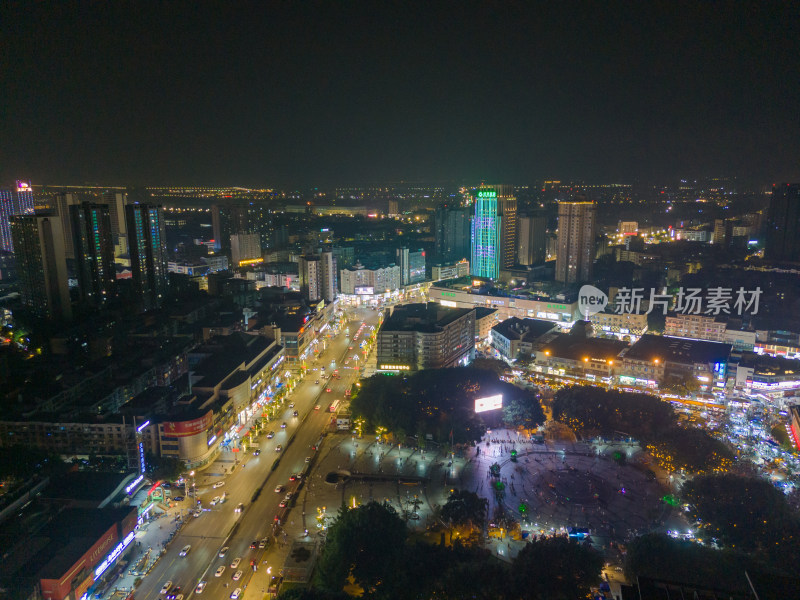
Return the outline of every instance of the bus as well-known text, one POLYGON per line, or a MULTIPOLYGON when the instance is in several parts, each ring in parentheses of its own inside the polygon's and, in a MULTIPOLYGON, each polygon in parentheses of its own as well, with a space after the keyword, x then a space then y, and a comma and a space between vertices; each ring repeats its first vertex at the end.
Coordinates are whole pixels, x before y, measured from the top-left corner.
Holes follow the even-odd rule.
POLYGON ((337 411, 340 405, 341 401, 337 399, 332 402, 329 408, 329 412, 334 413, 337 411))

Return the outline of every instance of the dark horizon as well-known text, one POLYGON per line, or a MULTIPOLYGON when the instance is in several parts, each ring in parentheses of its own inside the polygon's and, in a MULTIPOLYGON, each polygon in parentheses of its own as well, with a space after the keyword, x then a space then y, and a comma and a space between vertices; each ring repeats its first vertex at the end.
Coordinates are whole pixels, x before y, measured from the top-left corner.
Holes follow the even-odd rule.
POLYGON ((800 180, 800 80, 800 47, 795 34, 800 12, 789 5, 656 3, 639 6, 485 4, 412 7, 399 4, 203 5, 176 3, 160 6, 96 2, 83 5, 4 5, 1 11, 5 44, 0 182, 30 178, 34 183, 100 181, 110 185, 191 185, 296 188, 388 181, 510 181, 520 184, 546 179, 601 182, 668 181, 724 176, 763 183, 800 180))

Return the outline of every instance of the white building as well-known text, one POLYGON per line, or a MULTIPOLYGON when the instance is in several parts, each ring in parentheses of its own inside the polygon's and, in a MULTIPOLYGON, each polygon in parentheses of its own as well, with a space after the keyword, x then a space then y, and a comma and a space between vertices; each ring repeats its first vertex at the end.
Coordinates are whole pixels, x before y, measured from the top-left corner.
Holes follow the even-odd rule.
POLYGON ((239 266, 242 261, 252 260, 262 258, 261 252, 260 237, 258 233, 242 233, 231 235, 231 250, 232 262, 234 266, 239 266))
POLYGON ((352 267, 340 271, 340 289, 342 294, 356 294, 369 295, 399 289, 402 285, 402 278, 400 266, 394 265, 377 269, 366 269, 362 264, 358 263, 352 267))

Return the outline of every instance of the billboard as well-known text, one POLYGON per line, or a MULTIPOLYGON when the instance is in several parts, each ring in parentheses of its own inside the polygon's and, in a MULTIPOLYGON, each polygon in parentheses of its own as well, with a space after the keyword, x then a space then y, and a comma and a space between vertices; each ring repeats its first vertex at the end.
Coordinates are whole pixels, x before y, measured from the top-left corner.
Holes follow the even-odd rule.
POLYGON ((374 286, 357 286, 353 289, 356 295, 374 295, 374 286))
POLYGON ((213 411, 209 410, 205 415, 197 419, 186 421, 173 422, 173 421, 163 423, 163 431, 165 436, 180 437, 191 436, 207 430, 212 425, 213 417, 213 411))
POLYGON ((488 397, 480 398, 475 400, 475 412, 478 413, 485 412, 502 408, 502 395, 496 395, 488 397))

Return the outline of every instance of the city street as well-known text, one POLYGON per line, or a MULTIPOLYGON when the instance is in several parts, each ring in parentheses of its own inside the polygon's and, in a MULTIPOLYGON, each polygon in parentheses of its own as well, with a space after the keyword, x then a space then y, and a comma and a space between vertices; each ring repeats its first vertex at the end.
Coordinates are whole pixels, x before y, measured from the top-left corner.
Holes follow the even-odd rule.
MULTIPOLYGON (((266 590, 269 568, 276 575, 283 559, 280 549, 284 537, 280 525, 290 525, 302 519, 300 505, 288 512, 287 523, 275 521, 285 511, 278 506, 286 493, 295 489, 299 482, 289 482, 290 475, 301 472, 307 467, 306 458, 314 454, 312 448, 333 416, 327 410, 333 400, 344 400, 346 391, 358 378, 358 368, 343 368, 345 361, 355 353, 343 332, 331 340, 317 362, 310 365, 306 376, 285 400, 275 420, 264 429, 275 431, 274 439, 268 439, 263 433, 258 444, 261 455, 242 454, 232 474, 224 476, 235 464, 234 453, 224 453, 204 471, 195 475, 198 497, 202 502, 203 511, 200 517, 187 517, 189 521, 172 541, 166 553, 136 591, 137 600, 154 600, 160 597, 160 590, 167 580, 180 587, 185 599, 193 598, 198 581, 207 581, 205 588, 199 596, 217 598, 228 597, 237 587, 246 590, 248 597, 263 597, 261 590, 266 590), (210 499, 227 491, 226 502, 210 507, 210 499), (267 549, 250 549, 251 543, 269 537, 267 549), (192 545, 185 558, 178 555, 185 545, 192 545), (341 379, 333 379, 332 359, 341 379), (222 480, 225 484, 216 490, 212 485, 222 480), (223 547, 229 548, 224 557, 218 556, 223 547), (274 492, 279 484, 287 488, 279 493, 274 492), (234 511, 241 502, 244 506, 242 513, 234 511), (241 561, 234 569, 230 566, 238 557, 241 561), (217 578, 216 571, 224 565, 224 571, 217 578), (238 571, 242 572, 238 580, 232 579, 238 571), (275 451, 278 445, 284 446, 281 452, 275 451), (299 417, 291 416, 294 410, 298 411, 299 417)), ((361 308, 347 311, 353 320, 347 325, 352 336, 362 323, 377 326, 379 312, 361 308)))

